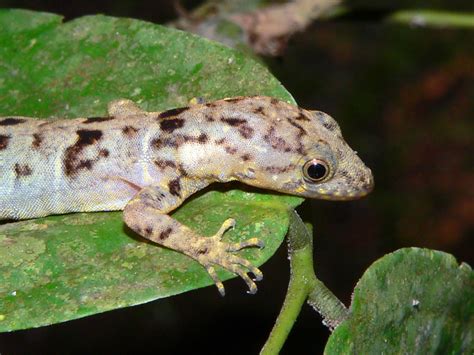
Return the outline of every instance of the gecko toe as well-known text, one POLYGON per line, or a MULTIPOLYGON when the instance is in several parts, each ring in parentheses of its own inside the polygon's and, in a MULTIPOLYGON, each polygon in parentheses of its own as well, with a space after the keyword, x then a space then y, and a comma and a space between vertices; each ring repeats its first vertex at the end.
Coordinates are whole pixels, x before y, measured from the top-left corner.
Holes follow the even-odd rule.
POLYGON ((264 242, 261 240, 257 238, 250 238, 250 239, 243 241, 244 242, 229 244, 228 252, 229 251, 233 252, 237 251, 250 247, 257 247, 261 249, 265 246, 264 242))
POLYGON ((263 278, 263 273, 249 261, 245 259, 238 257, 234 256, 231 260, 233 264, 238 264, 244 267, 250 271, 254 276, 254 280, 257 281, 261 281, 263 278))
POLYGON ((249 277, 247 273, 241 266, 235 264, 231 266, 230 265, 229 270, 241 277, 247 285, 249 289, 248 292, 250 294, 255 294, 257 291, 257 286, 253 280, 249 277))
POLYGON ((213 266, 207 266, 206 269, 208 273, 218 289, 219 292, 222 297, 226 296, 225 295, 225 289, 215 270, 213 266))
POLYGON ((230 218, 226 220, 225 220, 219 229, 216 233, 212 238, 213 238, 219 241, 221 240, 224 233, 235 226, 236 222, 234 219, 230 218))

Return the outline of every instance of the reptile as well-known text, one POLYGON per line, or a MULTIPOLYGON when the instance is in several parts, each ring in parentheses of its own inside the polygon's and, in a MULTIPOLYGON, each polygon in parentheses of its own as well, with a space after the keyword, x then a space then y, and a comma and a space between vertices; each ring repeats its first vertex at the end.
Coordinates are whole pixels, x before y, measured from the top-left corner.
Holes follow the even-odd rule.
POLYGON ((323 112, 306 110, 271 97, 259 96, 246 96, 190 105, 161 112, 145 112, 131 100, 123 99, 112 101, 105 116, 69 119, 42 119, 16 116, 0 117, 0 220, 22 220, 64 213, 123 210, 123 220, 129 228, 148 240, 191 257, 204 266, 220 292, 224 296, 224 287, 214 268, 219 266, 240 276, 249 287, 249 294, 257 291, 256 281, 262 280, 262 271, 235 252, 247 247, 263 247, 262 241, 255 237, 239 243, 229 243, 222 240, 222 235, 236 224, 234 219, 228 218, 213 237, 203 237, 168 214, 181 205, 189 196, 214 182, 227 182, 235 180, 260 188, 311 198, 334 200, 347 200, 360 198, 373 189, 373 174, 343 139, 340 128, 335 120, 323 112))

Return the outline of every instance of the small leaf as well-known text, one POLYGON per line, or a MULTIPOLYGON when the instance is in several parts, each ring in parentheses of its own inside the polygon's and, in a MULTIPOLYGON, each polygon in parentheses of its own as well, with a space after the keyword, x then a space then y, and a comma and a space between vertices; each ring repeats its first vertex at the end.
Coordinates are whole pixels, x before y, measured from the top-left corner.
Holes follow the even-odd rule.
POLYGON ((391 354, 395 353, 406 354, 470 354, 474 352, 474 273, 466 263, 458 264, 452 255, 438 251, 415 248, 406 248, 385 256, 370 266, 356 286, 352 301, 350 318, 339 326, 330 337, 325 350, 325 354, 391 354))
MULTIPOLYGON (((208 101, 224 97, 259 94, 273 96, 293 103, 291 96, 263 66, 239 52, 197 36, 142 21, 101 16, 88 16, 63 24, 59 16, 20 10, 0 10, 0 116, 19 115, 39 117, 81 117, 105 115, 108 101, 120 98, 131 98, 144 109, 158 111, 186 105, 194 97, 201 97, 208 101)), ((213 284, 205 270, 198 264, 184 255, 149 243, 125 229, 121 212, 64 215, 0 225, 0 332, 51 324, 117 308, 141 303, 213 284)), ((257 236, 266 242, 264 250, 245 250, 240 253, 259 266, 272 255, 281 243, 288 227, 288 210, 302 202, 301 198, 231 190, 226 192, 210 191, 188 201, 173 216, 203 235, 213 235, 225 219, 232 217, 237 220, 236 229, 226 233, 225 238, 237 241, 257 236)), ((221 270, 220 276, 226 279, 234 276, 221 270)))

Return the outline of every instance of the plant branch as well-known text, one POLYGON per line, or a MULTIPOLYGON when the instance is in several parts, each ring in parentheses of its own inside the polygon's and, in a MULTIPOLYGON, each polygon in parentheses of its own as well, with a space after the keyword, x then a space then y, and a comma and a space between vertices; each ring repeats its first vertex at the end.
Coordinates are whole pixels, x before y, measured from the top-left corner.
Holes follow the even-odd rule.
POLYGON ((402 24, 416 27, 439 28, 474 28, 474 12, 454 12, 430 9, 399 9, 353 8, 341 5, 341 0, 290 0, 284 3, 269 5, 262 0, 225 0, 221 1, 209 0, 188 14, 183 7, 178 7, 178 12, 181 16, 173 25, 177 27, 226 44, 232 47, 238 47, 242 45, 252 49, 255 53, 270 56, 277 56, 282 54, 290 37, 296 33, 305 30, 313 21, 340 21, 388 24, 402 24))
POLYGON ((290 224, 288 234, 289 252, 291 272, 289 285, 286 297, 282 308, 269 337, 260 354, 275 354, 280 351, 300 312, 305 300, 309 298, 308 302, 321 314, 324 319, 324 323, 332 329, 343 321, 347 316, 347 310, 341 302, 321 281, 316 278, 313 267, 312 236, 308 229, 294 209, 290 215, 290 224))

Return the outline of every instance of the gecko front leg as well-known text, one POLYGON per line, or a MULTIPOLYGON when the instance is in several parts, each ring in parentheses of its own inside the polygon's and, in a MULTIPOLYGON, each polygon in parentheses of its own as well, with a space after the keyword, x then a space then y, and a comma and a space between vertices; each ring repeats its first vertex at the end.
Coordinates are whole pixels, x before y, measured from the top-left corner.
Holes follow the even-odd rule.
POLYGON ((196 188, 192 183, 187 183, 186 178, 181 178, 180 187, 192 186, 191 191, 181 188, 178 194, 175 189, 163 188, 163 186, 148 186, 141 190, 124 208, 124 221, 130 228, 142 236, 156 243, 185 254, 196 260, 205 268, 216 285, 221 295, 225 295, 224 287, 215 270, 215 266, 220 266, 238 275, 245 281, 249 288, 249 293, 254 294, 258 290, 255 282, 248 276, 248 272, 253 273, 256 282, 263 278, 262 272, 247 260, 232 253, 247 247, 263 247, 263 242, 255 237, 240 243, 229 243, 222 241, 222 236, 228 229, 233 227, 236 222, 232 219, 227 219, 213 237, 203 237, 166 214, 178 207, 196 188))

